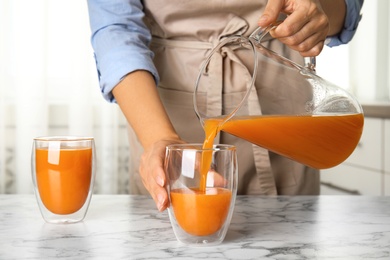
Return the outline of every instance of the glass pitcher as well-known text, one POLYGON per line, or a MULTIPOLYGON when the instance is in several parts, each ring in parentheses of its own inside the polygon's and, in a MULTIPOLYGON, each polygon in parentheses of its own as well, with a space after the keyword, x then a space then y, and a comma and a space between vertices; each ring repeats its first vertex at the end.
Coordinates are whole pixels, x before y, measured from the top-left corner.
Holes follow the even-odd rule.
POLYGON ((205 144, 210 144, 220 130, 231 134, 311 167, 319 169, 329 168, 337 165, 344 161, 355 149, 361 137, 364 121, 363 111, 359 103, 350 93, 318 76, 315 72, 315 57, 305 59, 306 65, 301 65, 280 55, 266 46, 265 38, 269 36, 268 32, 278 25, 273 25, 266 28, 259 28, 248 37, 237 35, 230 36, 222 40, 210 53, 202 65, 196 82, 194 94, 194 109, 206 132, 205 144))

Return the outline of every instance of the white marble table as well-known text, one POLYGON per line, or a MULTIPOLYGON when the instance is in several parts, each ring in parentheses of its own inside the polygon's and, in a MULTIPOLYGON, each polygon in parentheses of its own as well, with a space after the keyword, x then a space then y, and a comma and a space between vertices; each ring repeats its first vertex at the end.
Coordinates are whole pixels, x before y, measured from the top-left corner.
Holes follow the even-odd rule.
POLYGON ((46 224, 40 215, 34 195, 0 195, 0 259, 213 259, 390 259, 390 197, 341 196, 297 197, 273 197, 239 196, 229 231, 223 244, 213 247, 192 248, 184 246, 176 241, 166 212, 158 213, 151 199, 143 196, 115 195, 94 195, 86 218, 82 223, 64 225, 46 224))

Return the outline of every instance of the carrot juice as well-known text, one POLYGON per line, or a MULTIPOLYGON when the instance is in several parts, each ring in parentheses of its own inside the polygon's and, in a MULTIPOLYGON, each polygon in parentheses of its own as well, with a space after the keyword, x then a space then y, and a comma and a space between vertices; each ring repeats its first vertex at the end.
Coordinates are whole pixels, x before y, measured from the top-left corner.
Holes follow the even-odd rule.
POLYGON ((62 148, 54 151, 50 151, 46 148, 36 148, 36 175, 37 185, 40 197, 43 203, 48 210, 55 214, 71 214, 78 211, 83 206, 87 199, 91 183, 92 173, 92 148, 62 148), (53 155, 55 159, 53 160, 53 155))
POLYGON ((274 152, 292 159, 308 166, 319 169, 329 168, 337 165, 344 161, 353 151, 358 143, 361 136, 364 122, 363 114, 322 115, 302 115, 280 116, 253 116, 233 117, 222 125, 223 118, 212 118, 205 121, 206 140, 214 138, 217 132, 215 128, 226 132, 246 140, 274 152))
POLYGON ((200 236, 205 236, 210 235, 218 231, 223 225, 228 215, 231 201, 232 193, 230 190, 222 188, 208 188, 204 191, 200 191, 199 189, 174 189, 170 191, 171 200, 171 204, 177 221, 181 228, 191 235, 200 236))
POLYGON ((207 130, 209 134, 207 135, 203 144, 204 151, 202 151, 200 167, 200 176, 199 189, 175 189, 171 191, 171 202, 178 224, 188 233, 197 236, 205 236, 210 235, 218 231, 224 224, 229 211, 232 196, 232 192, 230 190, 219 187, 220 188, 214 188, 206 187, 207 177, 212 161, 213 151, 211 150, 214 138, 218 131, 217 122, 207 124, 207 130))
POLYGON ((212 234, 219 230, 225 221, 230 206, 232 194, 229 190, 222 188, 210 188, 205 186, 212 159, 212 151, 208 150, 213 146, 213 140, 220 130, 239 137, 279 154, 287 157, 314 168, 322 169, 336 166, 345 160, 354 150, 361 136, 364 122, 363 114, 347 114, 345 115, 329 115, 253 116, 234 117, 223 124, 223 118, 207 118, 204 125, 205 137, 200 167, 200 184, 198 189, 173 189, 170 194, 172 206, 178 223, 187 233, 198 236, 203 236, 212 234))

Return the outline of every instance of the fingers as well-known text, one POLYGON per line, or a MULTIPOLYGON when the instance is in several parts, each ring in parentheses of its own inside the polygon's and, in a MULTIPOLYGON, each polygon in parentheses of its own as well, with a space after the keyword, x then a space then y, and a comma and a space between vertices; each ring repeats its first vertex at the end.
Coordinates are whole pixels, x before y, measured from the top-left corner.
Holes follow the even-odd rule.
POLYGON ((139 169, 142 180, 145 187, 148 191, 152 197, 156 204, 157 209, 160 211, 164 211, 169 206, 169 202, 168 195, 166 188, 166 175, 164 170, 165 150, 167 145, 176 143, 185 143, 179 139, 177 140, 165 140, 159 141, 155 143, 144 152, 141 158, 139 169))
POLYGON ((207 175, 207 185, 214 187, 226 187, 227 183, 227 181, 222 175, 217 172, 213 170, 210 170, 207 175))
POLYGON ((161 148, 147 152, 145 152, 142 156, 140 164, 140 174, 142 178, 143 183, 145 187, 149 192, 155 202, 156 206, 159 211, 164 211, 168 207, 169 203, 168 196, 165 186, 166 181, 165 174, 163 167, 163 155, 165 150, 161 148))
POLYGON ((298 10, 288 17, 277 28, 269 33, 275 38, 278 38, 281 42, 287 45, 291 48, 301 53, 302 56, 315 56, 319 55, 323 48, 324 44, 329 28, 329 23, 325 14, 316 12, 315 14, 309 12, 303 12, 298 10), (308 17, 308 13, 309 13, 311 18, 305 19, 301 17, 308 17))
POLYGON ((269 0, 266 5, 266 6, 262 15, 258 21, 258 25, 261 27, 265 27, 276 21, 280 13, 284 6, 284 0, 269 0))
MULTIPOLYGON (((278 13, 283 12, 289 16, 276 28, 270 32, 271 36, 278 39, 292 49, 298 51, 303 56, 315 56, 319 55, 323 48, 326 37, 329 31, 329 22, 328 18, 322 9, 320 3, 316 0, 294 0, 290 1, 284 0, 269 0, 263 15, 270 18, 272 13, 272 19, 269 19, 270 23, 276 21, 275 14, 275 8, 280 8, 278 13)), ((260 17, 259 24, 261 27, 261 22, 266 21, 261 19, 260 17)))
POLYGON ((169 205, 168 201, 168 195, 166 190, 164 186, 165 186, 165 175, 163 170, 162 167, 160 167, 150 174, 144 183, 152 197, 155 202, 157 209, 161 212, 165 210, 168 206, 169 205))

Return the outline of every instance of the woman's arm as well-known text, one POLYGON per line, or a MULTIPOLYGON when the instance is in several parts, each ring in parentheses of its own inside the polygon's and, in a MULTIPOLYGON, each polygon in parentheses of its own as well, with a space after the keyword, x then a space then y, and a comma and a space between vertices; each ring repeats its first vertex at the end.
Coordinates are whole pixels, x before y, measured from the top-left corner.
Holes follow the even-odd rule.
POLYGON ((168 196, 165 187, 165 175, 163 165, 166 145, 173 143, 181 143, 180 138, 175 131, 167 115, 158 95, 154 79, 152 75, 146 71, 139 70, 128 74, 113 90, 113 94, 126 118, 136 133, 144 149, 140 164, 140 173, 145 187, 149 192, 154 200, 158 209, 161 211, 165 210, 168 205, 168 196))
POLYGON ((154 79, 150 73, 142 70, 138 70, 127 75, 113 90, 113 94, 122 111, 125 115, 127 120, 136 133, 144 149, 149 149, 156 141, 163 140, 179 139, 172 125, 159 97, 154 79))
MULTIPOLYGON (((362 17, 361 12, 362 7, 365 0, 345 0, 346 6, 345 4, 346 10, 345 9, 346 16, 345 14, 344 22, 340 31, 333 33, 331 32, 327 38, 326 45, 330 47, 339 46, 337 45, 346 44, 351 41, 357 29, 359 23, 362 17)), ((324 5, 324 10, 329 13, 333 11, 331 10, 326 11, 327 7, 326 6, 332 1, 327 1, 323 0, 322 2, 327 2, 322 4, 324 5)))
POLYGON ((182 142, 176 133, 167 115, 157 92, 156 84, 159 79, 153 61, 153 54, 148 47, 151 37, 150 32, 143 22, 143 6, 140 0, 88 0, 88 7, 92 34, 91 41, 94 50, 100 85, 102 93, 106 100, 118 103, 128 122, 134 130, 144 149, 139 168, 144 185, 154 199, 159 210, 164 210, 168 204, 167 194, 165 188, 165 175, 163 167, 166 144, 182 142))
POLYGON ((148 29, 143 22, 144 15, 141 0, 87 0, 91 31, 91 43, 94 51, 100 86, 103 97, 110 102, 115 102, 112 90, 127 74, 139 70, 149 71, 157 83, 158 79, 158 74, 153 62, 153 53, 148 47, 151 40, 151 35, 148 29))
POLYGON ((322 8, 328 19, 329 23, 329 29, 327 35, 328 36, 336 35, 336 34, 340 33, 343 28, 346 14, 346 7, 345 0, 320 0, 320 3, 322 8))

